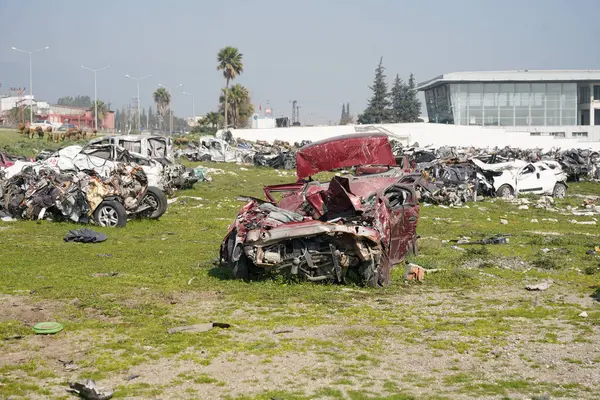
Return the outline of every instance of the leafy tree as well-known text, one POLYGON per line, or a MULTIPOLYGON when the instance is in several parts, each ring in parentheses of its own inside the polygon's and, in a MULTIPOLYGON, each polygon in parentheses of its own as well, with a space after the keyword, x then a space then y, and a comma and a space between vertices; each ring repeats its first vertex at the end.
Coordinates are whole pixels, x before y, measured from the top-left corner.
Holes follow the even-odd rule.
POLYGON ((358 116, 358 121, 363 124, 378 123, 385 123, 389 121, 389 105, 387 85, 384 72, 385 70, 382 63, 382 57, 375 71, 375 76, 373 85, 368 87, 374 92, 370 99, 367 107, 362 114, 358 116))
POLYGON ((149 107, 148 110, 148 129, 152 129, 151 130, 156 128, 158 124, 157 117, 152 108, 153 107, 149 107))
POLYGON ((145 108, 142 108, 142 112, 140 118, 140 122, 141 126, 139 127, 140 131, 142 129, 148 129, 147 122, 148 116, 145 108))
POLYGON ((92 107, 93 103, 92 99, 88 96, 79 96, 74 97, 68 96, 62 97, 57 100, 57 104, 60 105, 78 107, 82 107, 87 108, 92 107))
POLYGON ((218 54, 217 57, 218 62, 217 69, 223 72, 226 83, 224 94, 225 97, 224 102, 224 127, 227 128, 228 124, 228 109, 229 103, 228 99, 229 91, 229 82, 234 79, 243 72, 243 54, 240 53, 237 48, 228 46, 221 49, 218 54))
POLYGON ((158 112, 161 117, 161 124, 163 130, 165 127, 165 118, 167 114, 171 100, 171 96, 167 89, 163 87, 159 87, 153 94, 153 99, 156 104, 158 112))

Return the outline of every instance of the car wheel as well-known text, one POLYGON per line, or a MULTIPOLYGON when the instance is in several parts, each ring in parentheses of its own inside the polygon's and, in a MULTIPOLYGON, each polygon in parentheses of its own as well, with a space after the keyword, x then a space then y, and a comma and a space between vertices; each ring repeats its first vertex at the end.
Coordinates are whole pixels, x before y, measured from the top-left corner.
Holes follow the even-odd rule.
POLYGON ((503 184, 496 192, 496 197, 506 198, 510 197, 514 195, 514 192, 511 186, 507 184, 503 184))
POLYGON ((156 187, 150 186, 147 191, 142 203, 151 207, 151 209, 146 213, 143 215, 152 219, 157 219, 161 217, 166 211, 167 207, 167 198, 161 190, 156 187))
POLYGON ((557 183, 554 188, 553 191, 553 197, 562 199, 566 197, 567 188, 565 184, 561 183, 557 183))
POLYGON ((95 221, 99 226, 106 227, 122 227, 126 226, 127 220, 127 213, 123 205, 117 201, 111 201, 103 201, 96 209, 93 216, 95 221))
POLYGON ((199 161, 204 162, 210 162, 211 160, 211 155, 203 155, 201 156, 199 161))

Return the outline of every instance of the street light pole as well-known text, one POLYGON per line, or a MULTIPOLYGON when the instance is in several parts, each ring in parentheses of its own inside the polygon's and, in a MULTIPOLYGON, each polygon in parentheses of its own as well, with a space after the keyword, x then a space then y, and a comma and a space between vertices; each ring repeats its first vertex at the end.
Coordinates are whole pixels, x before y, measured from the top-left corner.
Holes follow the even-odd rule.
POLYGON ((137 83, 137 116, 138 128, 141 134, 142 129, 141 128, 141 118, 140 97, 140 80, 142 80, 151 77, 151 75, 149 75, 142 77, 133 77, 128 74, 124 75, 130 79, 135 80, 137 83))
POLYGON ((29 68, 30 98, 30 102, 29 106, 30 110, 30 124, 34 123, 33 122, 33 93, 32 72, 32 53, 35 52, 39 52, 47 50, 51 47, 47 46, 43 48, 32 51, 28 51, 21 49, 17 48, 13 46, 13 47, 10 48, 15 51, 29 54, 29 68))
POLYGON ((88 67, 86 67, 82 65, 81 68, 90 71, 94 73, 94 85, 95 105, 94 126, 94 130, 97 131, 98 114, 97 91, 97 72, 99 72, 107 69, 111 67, 109 64, 108 66, 98 69, 92 69, 88 67))
POLYGON ((191 96, 192 98, 193 116, 194 120, 196 116, 195 109, 195 98, 194 94, 193 94, 186 92, 181 92, 185 95, 191 96))
MULTIPOLYGON (((170 136, 172 136, 173 128, 173 113, 172 108, 169 104, 170 114, 170 136)), ((165 85, 159 83, 159 86, 162 87, 166 88, 170 93, 173 93, 169 87, 165 85)), ((174 88, 178 88, 183 86, 183 84, 179 84, 174 88)))

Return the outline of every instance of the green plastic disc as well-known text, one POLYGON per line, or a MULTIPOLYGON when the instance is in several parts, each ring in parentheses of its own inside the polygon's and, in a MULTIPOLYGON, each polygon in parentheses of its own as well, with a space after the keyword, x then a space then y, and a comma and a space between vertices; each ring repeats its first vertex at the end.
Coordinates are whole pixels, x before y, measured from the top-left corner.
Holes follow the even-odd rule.
POLYGON ((38 334, 52 334, 57 333, 63 330, 65 328, 60 323, 54 322, 42 322, 37 324, 33 327, 33 331, 38 334))

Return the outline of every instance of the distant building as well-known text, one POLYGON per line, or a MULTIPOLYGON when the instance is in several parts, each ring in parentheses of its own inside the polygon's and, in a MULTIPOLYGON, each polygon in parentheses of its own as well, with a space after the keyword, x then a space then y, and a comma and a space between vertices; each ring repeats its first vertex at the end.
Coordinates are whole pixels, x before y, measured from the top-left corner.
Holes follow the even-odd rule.
POLYGON ((251 128, 254 129, 258 129, 275 128, 276 126, 276 119, 269 116, 260 117, 259 114, 255 114, 252 116, 251 123, 251 128))
POLYGON ((24 95, 20 97, 14 96, 0 97, 0 113, 8 111, 12 109, 18 105, 28 106, 35 103, 34 97, 29 95, 24 95))
POLYGON ((424 92, 429 122, 460 125, 476 125, 488 127, 503 127, 508 131, 529 131, 531 135, 551 135, 561 137, 588 137, 592 140, 600 140, 600 74, 600 70, 521 70, 519 71, 468 72, 448 73, 419 84, 417 89, 424 92))
MULTIPOLYGON (((80 107, 61 105, 49 105, 49 108, 45 109, 39 108, 36 112, 36 119, 41 119, 48 120, 53 123, 67 123, 72 124, 79 128, 92 129, 94 128, 94 120, 92 112, 88 107, 80 107)), ((98 121, 98 130, 115 130, 115 120, 114 111, 109 111, 102 119, 98 121)))

